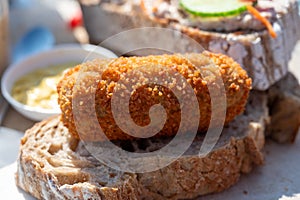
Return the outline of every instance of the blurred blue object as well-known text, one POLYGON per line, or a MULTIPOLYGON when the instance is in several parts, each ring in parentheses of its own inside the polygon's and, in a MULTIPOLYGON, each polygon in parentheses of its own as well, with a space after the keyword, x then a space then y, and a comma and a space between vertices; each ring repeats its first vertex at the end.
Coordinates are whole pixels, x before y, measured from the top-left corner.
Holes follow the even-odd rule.
POLYGON ((31 0, 9 0, 9 5, 11 9, 20 8, 27 7, 31 5, 32 5, 33 1, 31 0))
POLYGON ((41 26, 36 26, 38 27, 35 27, 29 31, 20 39, 12 50, 12 62, 14 63, 19 61, 28 56, 36 54, 36 53, 50 49, 54 46, 55 42, 55 39, 53 34, 50 30, 46 28, 41 26))

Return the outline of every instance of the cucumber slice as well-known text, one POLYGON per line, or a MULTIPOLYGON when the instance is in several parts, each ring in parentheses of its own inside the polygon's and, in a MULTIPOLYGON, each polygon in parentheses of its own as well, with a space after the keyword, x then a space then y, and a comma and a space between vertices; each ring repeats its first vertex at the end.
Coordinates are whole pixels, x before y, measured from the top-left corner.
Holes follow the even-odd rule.
POLYGON ((180 5, 183 9, 192 14, 202 17, 224 17, 228 16, 237 15, 247 10, 246 6, 247 4, 252 6, 253 2, 247 2, 239 0, 180 0, 180 5))

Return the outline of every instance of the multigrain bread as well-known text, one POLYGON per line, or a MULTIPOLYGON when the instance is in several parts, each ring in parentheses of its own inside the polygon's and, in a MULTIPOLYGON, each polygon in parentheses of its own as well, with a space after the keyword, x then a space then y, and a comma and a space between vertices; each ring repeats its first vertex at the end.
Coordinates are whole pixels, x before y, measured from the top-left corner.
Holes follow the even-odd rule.
MULTIPOLYGON (((265 29, 261 30, 225 31, 206 31, 171 20, 159 20, 150 17, 141 9, 140 0, 107 0, 103 1, 97 0, 80 0, 83 13, 85 25, 90 37, 92 43, 98 44, 110 37, 123 31, 135 28, 148 27, 162 27, 180 31, 200 43, 205 50, 225 54, 233 58, 241 64, 253 81, 253 89, 265 90, 288 73, 288 63, 297 40, 299 39, 300 31, 299 27, 300 19, 298 12, 298 5, 296 0, 280 0, 270 1, 275 9, 275 14, 272 23, 277 34, 277 38, 273 39, 265 29)), ((101 44, 117 51, 124 52, 133 43, 144 44, 144 47, 153 46, 168 47, 176 52, 179 45, 182 52, 192 52, 191 45, 182 35, 175 32, 172 34, 162 34, 163 31, 156 31, 152 32, 147 29, 145 32, 137 31, 135 36, 133 32, 127 35, 129 40, 117 41, 116 37, 108 43, 105 42, 101 44)), ((251 23, 256 20, 250 20, 251 23)))
MULTIPOLYGON (((112 97, 118 87, 123 94, 130 93, 129 109, 130 115, 135 123, 141 126, 145 126, 150 123, 149 110, 154 104, 160 104, 164 106, 167 114, 167 120, 163 127, 154 137, 168 136, 172 136, 177 133, 180 124, 184 133, 186 133, 195 129, 201 132, 206 132, 210 124, 212 114, 211 97, 212 93, 218 94, 220 90, 218 88, 224 85, 226 100, 224 99, 225 106, 227 106, 225 124, 227 124, 244 111, 245 106, 251 86, 251 80, 247 75, 246 71, 241 68, 239 64, 227 56, 208 52, 203 52, 202 54, 172 55, 166 55, 139 57, 121 57, 116 59, 106 60, 97 60, 79 65, 67 72, 58 85, 58 100, 62 113, 62 120, 64 124, 76 138, 91 141, 97 141, 106 140, 99 134, 98 123, 109 140, 121 140, 132 139, 133 137, 123 132, 115 121, 115 117, 112 110, 112 97), (194 116, 190 118, 197 118, 196 123, 192 120, 184 125, 181 121, 182 108, 173 92, 178 89, 179 92, 184 94, 184 99, 190 99, 196 95, 199 106, 200 117, 194 116), (93 107, 97 115, 98 121, 92 124, 90 119, 93 111, 89 108, 93 101, 95 101, 95 108, 93 107), (85 119, 80 121, 80 126, 85 128, 82 133, 78 134, 78 127, 76 127, 75 112, 80 116, 76 118, 85 119), (182 76, 187 83, 183 82, 176 78, 178 73, 182 76), (190 84, 193 89, 189 94, 185 84, 190 84), (125 84, 120 80, 124 74, 131 74, 125 77, 125 84), (157 78, 161 78, 160 82, 165 84, 163 86, 159 83, 154 83, 157 78), (75 106, 74 99, 81 102, 79 106, 75 106), (209 91, 209 87, 218 89, 215 91, 209 91), (170 73, 170 69, 176 72, 175 74, 170 73), (153 79, 150 83, 146 82, 153 77, 153 79), (218 74, 220 74, 220 80, 218 83, 218 74), (95 95, 95 100, 89 97, 95 95), (138 87, 136 90, 132 87, 138 87), (150 77, 147 76, 148 72, 150 77)), ((194 104, 186 104, 183 109, 187 112, 192 114, 195 109, 194 104)), ((222 106, 218 106, 212 111, 216 113, 221 113, 222 106)), ((128 118, 124 117, 120 117, 119 123, 125 124, 128 118)), ((137 129, 128 126, 126 128, 133 132, 137 129)), ((217 115, 217 120, 221 121, 222 116, 217 115)), ((220 91, 220 95, 213 98, 220 98, 222 94, 220 91)), ((122 111, 116 113, 122 115, 122 111)), ((125 99, 123 95, 120 99, 125 99)), ((117 104, 123 104, 118 101, 117 104)))
MULTIPOLYGON (((168 166, 157 171, 138 174, 122 172, 111 169, 97 161, 85 148, 82 142, 73 137, 63 125, 59 116, 38 123, 26 132, 21 142, 16 178, 16 182, 19 187, 28 192, 38 199, 160 199, 188 199, 207 194, 222 191, 237 182, 241 174, 250 172, 253 166, 263 164, 263 156, 261 152, 264 144, 264 129, 269 120, 266 93, 252 91, 245 112, 224 128, 221 137, 212 151, 206 156, 202 158, 198 157, 199 149, 202 143, 203 136, 198 135, 191 146, 183 156, 168 166)), ((132 141, 132 146, 136 152, 146 152, 154 146, 158 149, 165 144, 162 140, 149 140, 143 145, 148 144, 141 149, 137 148, 140 144, 136 141, 132 141)))

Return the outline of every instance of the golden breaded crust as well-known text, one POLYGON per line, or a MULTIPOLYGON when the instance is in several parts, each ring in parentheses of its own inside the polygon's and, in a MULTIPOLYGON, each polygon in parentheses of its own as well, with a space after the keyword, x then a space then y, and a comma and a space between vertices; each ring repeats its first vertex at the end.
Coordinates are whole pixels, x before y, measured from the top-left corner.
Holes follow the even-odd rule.
MULTIPOLYGON (((251 80, 247 75, 246 71, 241 68, 239 64, 232 59, 224 55, 205 52, 203 54, 171 55, 165 55, 141 57, 121 57, 116 59, 100 60, 84 63, 68 71, 58 85, 57 89, 59 97, 58 100, 62 113, 62 120, 64 124, 75 137, 79 138, 74 119, 74 114, 72 106, 73 99, 80 101, 80 106, 76 107, 76 113, 80 115, 80 127, 83 127, 80 137, 82 139, 92 141, 100 141, 105 139, 98 134, 99 124, 109 140, 123 140, 132 139, 133 137, 123 132, 117 125, 112 114, 111 101, 113 94, 115 88, 124 88, 124 95, 130 88, 125 84, 137 83, 141 85, 131 95, 129 103, 129 111, 132 119, 138 126, 145 126, 152 122, 149 117, 149 109, 156 104, 160 104, 164 106, 167 115, 167 119, 163 129, 156 134, 155 137, 167 136, 171 136, 177 133, 181 120, 181 108, 175 95, 171 90, 185 87, 184 83, 178 83, 178 81, 168 78, 170 69, 180 73, 193 89, 195 93, 191 94, 184 94, 183 97, 188 99, 190 95, 196 94, 197 99, 201 116, 199 120, 199 124, 187 124, 182 128, 183 132, 188 132, 198 127, 198 131, 207 131, 211 118, 211 97, 209 93, 208 86, 215 87, 219 87, 216 83, 216 70, 220 71, 224 83, 227 100, 227 110, 225 122, 226 124, 235 118, 235 116, 243 112, 251 86, 251 80), (145 84, 148 77, 143 77, 142 73, 132 73, 142 65, 152 77, 156 77, 166 84, 163 86, 156 84, 145 84), (88 120, 92 115, 88 107, 94 102, 95 104, 94 110, 98 118, 93 121, 88 120), (121 82, 119 78, 129 74, 125 81, 121 82), (94 99, 88 98, 94 90, 95 93, 94 99), (211 66, 211 60, 217 67, 211 66), (77 90, 72 90, 75 84, 77 90), (81 81, 78 85, 78 77, 81 81), (161 68, 154 67, 159 65, 161 68), (103 69, 107 66, 106 70, 103 69)), ((188 112, 192 112, 195 107, 186 105, 183 109, 188 112)), ((122 120, 118 123, 126 123, 127 118, 122 120)), ((218 109, 213 111, 218 113, 218 109)))

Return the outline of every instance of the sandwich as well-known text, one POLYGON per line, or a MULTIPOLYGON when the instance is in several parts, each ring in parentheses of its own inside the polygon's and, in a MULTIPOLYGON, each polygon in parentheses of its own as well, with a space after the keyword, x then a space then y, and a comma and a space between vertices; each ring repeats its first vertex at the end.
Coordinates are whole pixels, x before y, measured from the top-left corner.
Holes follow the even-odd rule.
MULTIPOLYGON (((251 81, 246 72, 232 59, 227 56, 205 52, 201 54, 173 55, 161 55, 141 57, 122 57, 115 59, 102 59, 84 63, 68 71, 58 85, 58 99, 62 112, 62 116, 57 116, 39 123, 27 131, 21 143, 16 180, 17 185, 39 199, 148 199, 170 199, 193 198, 200 195, 224 190, 236 182, 241 172, 249 172, 254 165, 261 164, 263 160, 263 156, 261 152, 264 142, 264 133, 265 125, 268 121, 267 106, 267 100, 265 94, 257 94, 245 108, 258 111, 249 115, 239 115, 243 113, 250 93, 251 81), (124 95, 128 90, 131 95, 129 110, 133 120, 140 126, 145 126, 149 122, 150 108, 159 103, 166 107, 167 119, 162 129, 152 137, 144 137, 140 135, 132 136, 118 128, 111 110, 115 88, 121 88, 124 95), (226 115, 224 121, 226 125, 217 143, 207 155, 199 157, 199 148, 202 144, 209 125, 207 119, 211 120, 213 113, 207 87, 212 86, 220 87, 219 83, 223 83, 227 99, 226 115), (158 169, 152 168, 146 168, 144 172, 133 168, 134 157, 127 163, 125 157, 114 153, 114 149, 104 146, 110 141, 126 151, 142 155, 143 162, 142 166, 151 166, 157 157, 143 153, 151 153, 163 148, 179 134, 183 135, 177 145, 172 148, 174 155, 184 141, 185 136, 195 136, 190 146, 184 151, 184 155, 174 159, 172 163, 158 169), (182 93, 184 97, 192 98, 192 94, 185 93, 181 81, 174 81, 175 76, 170 78, 168 68, 183 76, 192 87, 201 116, 194 115, 192 111, 196 107, 183 106, 181 102, 176 102, 177 95, 182 93), (154 82, 147 84, 148 76, 142 76, 135 71, 149 73, 151 77, 163 77, 162 81, 169 87, 164 87, 154 82), (130 78, 123 79, 130 82, 130 86, 140 86, 133 92, 121 81, 122 75, 131 74, 130 78), (181 117, 184 110, 193 115, 187 121, 181 117), (94 108, 97 119, 96 124, 91 118, 93 111, 90 107, 94 108), (221 72, 222 82, 217 81, 217 69, 221 72), (113 158, 114 165, 108 164, 104 158, 113 158), (97 155, 97 149, 104 149, 106 154, 97 155), (182 87, 176 94, 176 98, 172 95, 175 88, 182 87), (97 125, 101 127, 105 135, 100 135, 97 125), (197 134, 193 135, 192 130, 196 127, 197 134), (180 133, 177 129, 184 129, 180 133), (191 186, 199 183, 197 187, 191 186)), ((173 154, 159 155, 159 163, 169 159, 173 154)), ((218 110, 213 111, 219 116, 221 107, 216 106, 218 110)), ((217 98, 222 97, 220 92, 217 98)), ((154 114, 155 118, 162 119, 154 114)), ((151 120, 156 121, 153 116, 151 120)))
MULTIPOLYGON (((170 55, 158 55, 142 57, 122 57, 114 59, 102 59, 84 63, 69 70, 64 76, 58 85, 58 101, 62 110, 62 114, 40 122, 27 131, 21 141, 16 178, 16 184, 21 188, 39 199, 192 199, 198 196, 223 191, 236 183, 242 173, 249 173, 254 166, 263 164, 264 156, 262 152, 265 140, 265 132, 270 121, 268 103, 278 97, 277 92, 283 89, 282 85, 294 83, 291 90, 299 89, 292 75, 274 85, 272 95, 266 92, 251 90, 251 80, 247 74, 237 62, 225 55, 203 52, 202 54, 170 55), (167 89, 156 84, 141 84, 148 78, 135 71, 138 67, 144 74, 150 73, 152 77, 164 77, 163 81, 171 88, 181 87, 181 82, 173 83, 174 79, 167 79, 168 69, 172 69, 185 77, 191 85, 199 106, 200 118, 196 118, 197 133, 192 135, 190 122, 193 118, 187 120, 187 126, 179 134, 180 142, 172 149, 176 151, 184 141, 185 136, 193 135, 193 141, 182 154, 160 168, 156 169, 154 163, 158 164, 174 156, 172 152, 157 156, 150 154, 167 146, 178 134, 172 126, 178 116, 174 110, 177 104, 167 89), (117 129, 117 123, 113 121, 110 111, 106 106, 112 105, 113 92, 115 88, 120 88, 124 95, 128 90, 132 97, 129 103, 129 111, 133 120, 139 125, 145 126, 149 123, 150 107, 159 102, 166 107, 167 119, 164 128, 154 136, 146 137, 139 135, 133 136, 117 129), (199 156, 208 128, 205 120, 212 117, 213 113, 220 113, 220 110, 209 110, 211 100, 206 102, 205 92, 209 86, 220 87, 224 82, 224 92, 228 98, 225 118, 222 124, 222 131, 212 149, 204 155, 199 156), (109 142, 127 152, 142 155, 142 163, 139 157, 127 160, 116 153, 115 149, 110 149, 109 142), (130 87, 125 87, 121 79, 125 74, 129 74, 130 80, 130 87), (96 124, 104 129, 104 135, 98 134, 96 124), (218 82, 215 69, 219 69, 222 82, 218 82), (138 167, 146 167, 144 172, 132 164, 136 158, 138 167), (96 113, 96 121, 90 120, 92 112, 96 113), (133 92, 129 88, 134 85, 140 86, 133 92), (94 93, 92 97, 95 101, 91 103, 90 93, 94 93), (148 119, 145 115, 143 106, 147 111, 148 119), (109 163, 106 159, 112 160, 113 164, 109 163)), ((216 98, 220 98, 222 94, 218 93, 216 98)), ((185 90, 180 89, 181 93, 185 90)))
POLYGON ((100 59, 78 65, 68 71, 57 86, 58 100, 62 114, 38 123, 26 131, 20 145, 16 178, 16 185, 39 199, 192 199, 199 196, 223 191, 238 183, 239 177, 245 173, 250 173, 253 167, 264 164, 263 148, 265 143, 265 138, 269 137, 280 143, 294 143, 300 124, 300 89, 298 81, 288 70, 288 62, 295 44, 299 37, 298 25, 300 21, 297 2, 293 0, 279 1, 237 1, 231 0, 219 2, 224 5, 228 2, 227 10, 206 1, 206 10, 195 1, 149 0, 93 1, 80 1, 84 16, 84 21, 92 43, 100 43, 122 55, 126 54, 131 56, 112 59, 100 59), (137 52, 137 43, 152 48, 163 46, 169 51, 163 53, 149 49, 137 52), (112 35, 117 34, 127 29, 127 34, 107 39, 112 35), (162 28, 168 28, 167 34, 162 34, 162 28), (194 40, 187 41, 185 35, 194 40), (201 51, 195 42, 203 47, 201 51), (161 152, 171 146, 171 150, 161 152), (184 79, 173 79, 180 76, 184 79))

